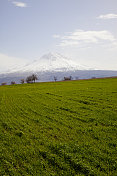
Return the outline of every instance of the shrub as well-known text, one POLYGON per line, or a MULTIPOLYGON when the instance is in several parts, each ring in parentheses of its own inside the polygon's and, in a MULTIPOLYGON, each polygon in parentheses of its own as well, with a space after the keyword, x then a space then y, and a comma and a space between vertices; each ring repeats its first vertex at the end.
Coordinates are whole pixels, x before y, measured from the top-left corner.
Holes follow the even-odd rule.
POLYGON ((1 83, 1 85, 8 85, 6 84, 8 83, 5 82, 1 83))
POLYGON ((16 84, 16 82, 15 81, 11 81, 11 85, 16 84))
POLYGON ((72 76, 68 76, 70 77, 64 77, 64 81, 67 81, 72 80, 72 76))

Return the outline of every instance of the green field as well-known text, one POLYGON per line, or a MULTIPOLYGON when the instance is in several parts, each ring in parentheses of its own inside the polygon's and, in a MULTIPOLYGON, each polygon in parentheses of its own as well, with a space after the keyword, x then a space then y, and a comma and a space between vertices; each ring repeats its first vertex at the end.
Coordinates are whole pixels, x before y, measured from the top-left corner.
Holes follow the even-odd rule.
POLYGON ((81 176, 85 175, 96 176, 117 176, 117 81, 116 77, 111 79, 102 79, 71 81, 65 82, 41 83, 17 85, 0 86, 0 176, 58 176, 81 176))

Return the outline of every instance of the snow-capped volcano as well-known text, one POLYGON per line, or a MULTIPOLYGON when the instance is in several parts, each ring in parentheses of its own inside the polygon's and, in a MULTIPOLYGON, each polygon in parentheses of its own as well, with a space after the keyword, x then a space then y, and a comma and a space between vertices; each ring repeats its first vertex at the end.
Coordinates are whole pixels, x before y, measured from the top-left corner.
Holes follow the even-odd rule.
POLYGON ((67 71, 84 70, 88 70, 89 68, 76 63, 68 58, 61 55, 62 54, 54 53, 50 53, 45 55, 44 55, 37 60, 34 60, 33 62, 26 65, 22 67, 19 68, 15 67, 17 68, 13 68, 8 72, 38 72, 55 71, 67 71))
POLYGON ((62 54, 54 53, 50 53, 48 54, 42 56, 42 57, 23 67, 18 69, 12 69, 12 72, 17 72, 15 71, 22 72, 36 72, 53 71, 69 71, 73 70, 71 71, 80 70, 89 70, 89 68, 76 63, 68 58, 61 55, 62 54))
POLYGON ((27 76, 29 76, 33 74, 33 73, 37 75, 39 83, 44 81, 46 82, 50 81, 54 81, 54 77, 56 77, 58 82, 64 79, 64 77, 67 77, 72 76, 73 79, 88 79, 94 77, 98 78, 99 77, 106 77, 117 76, 117 71, 111 71, 92 69, 88 67, 78 64, 68 58, 61 55, 62 54, 55 53, 51 53, 47 54, 27 65, 23 66, 19 68, 18 67, 12 68, 8 71, 4 73, 0 74, 0 83, 7 82, 9 85, 12 80, 16 82, 16 83, 20 83, 21 78, 26 80, 27 76))

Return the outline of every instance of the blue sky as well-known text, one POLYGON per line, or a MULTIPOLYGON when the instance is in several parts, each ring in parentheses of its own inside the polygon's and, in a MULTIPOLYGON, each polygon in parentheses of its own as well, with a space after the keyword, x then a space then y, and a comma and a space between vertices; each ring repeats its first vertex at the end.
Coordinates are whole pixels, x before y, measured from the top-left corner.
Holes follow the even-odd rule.
POLYGON ((4 70, 16 64, 20 64, 34 60, 39 58, 40 56, 49 52, 58 52, 72 59, 78 63, 89 66, 94 68, 105 69, 110 69, 117 70, 117 0, 17 0, 0 0, 0 67, 0 71, 4 70))

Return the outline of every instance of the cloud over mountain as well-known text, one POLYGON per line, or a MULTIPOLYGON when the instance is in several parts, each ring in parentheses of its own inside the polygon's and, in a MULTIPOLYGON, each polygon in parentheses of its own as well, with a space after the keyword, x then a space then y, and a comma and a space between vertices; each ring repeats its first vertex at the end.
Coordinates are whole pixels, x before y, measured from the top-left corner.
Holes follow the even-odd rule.
POLYGON ((101 19, 117 19, 117 14, 104 14, 106 15, 101 15, 98 17, 96 18, 101 19))
POLYGON ((23 8, 27 7, 27 4, 23 2, 17 1, 11 1, 14 6, 18 7, 23 8))
POLYGON ((74 47, 75 46, 79 47, 83 46, 87 47, 92 44, 94 45, 94 44, 98 45, 96 44, 102 44, 104 45, 105 41, 107 45, 107 43, 111 43, 111 44, 115 43, 116 40, 115 37, 111 34, 112 33, 106 30, 100 31, 87 31, 81 30, 77 30, 73 32, 71 32, 68 34, 63 36, 55 35, 54 34, 54 38, 59 38, 60 40, 59 46, 66 47, 66 46, 70 46, 74 47))

